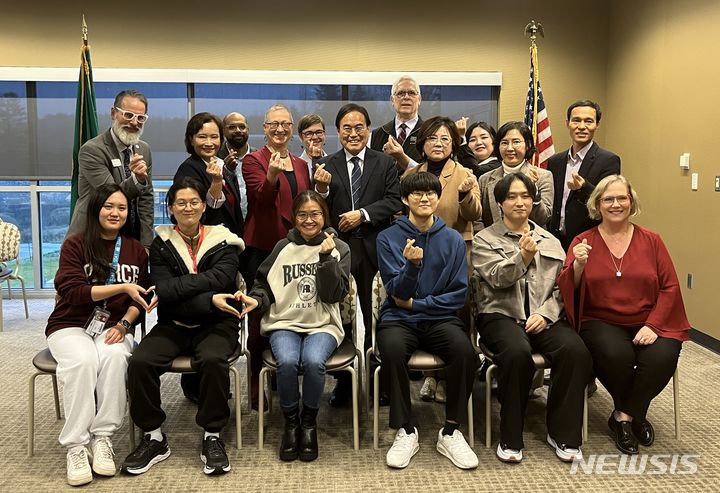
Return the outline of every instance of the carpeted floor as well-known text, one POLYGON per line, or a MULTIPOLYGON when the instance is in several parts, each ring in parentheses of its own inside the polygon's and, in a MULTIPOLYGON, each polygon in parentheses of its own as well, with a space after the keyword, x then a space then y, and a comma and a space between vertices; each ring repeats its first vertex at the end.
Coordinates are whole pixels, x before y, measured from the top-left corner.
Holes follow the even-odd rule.
MULTIPOLYGON (((373 451, 371 422, 364 410, 361 419, 361 450, 352 449, 351 411, 322 407, 319 418, 320 459, 312 463, 280 463, 276 453, 283 418, 277 407, 266 423, 265 450, 257 450, 257 413, 247 411, 243 398, 243 449, 234 449, 234 420, 224 432, 233 471, 222 477, 205 477, 199 459, 201 431, 194 423, 194 407, 181 396, 178 375, 163 377, 163 401, 168 417, 164 430, 168 433, 172 456, 140 477, 97 478, 84 489, 96 491, 271 491, 275 492, 342 491, 592 491, 613 492, 691 490, 698 491, 720 491, 720 444, 717 438, 720 394, 720 356, 688 342, 681 353, 682 438, 674 439, 672 384, 653 403, 648 417, 656 427, 657 442, 636 459, 633 467, 645 470, 639 474, 628 474, 628 464, 618 454, 607 432, 606 422, 612 402, 602 387, 589 401, 589 440, 583 449, 586 463, 574 469, 558 461, 545 443, 544 394, 530 401, 526 421, 524 463, 512 466, 497 461, 493 449, 484 449, 484 387, 478 383, 475 389, 476 450, 481 466, 475 471, 460 471, 435 451, 436 435, 445 415, 442 405, 413 401, 419 424, 421 448, 407 469, 398 471, 387 468, 383 459, 395 433, 387 427, 387 407, 381 411, 381 447, 373 451)), ((36 437, 34 457, 27 457, 28 380, 34 372, 31 361, 36 352, 46 347, 43 329, 52 305, 52 300, 31 300, 31 319, 25 320, 20 300, 4 300, 5 332, 0 333, 0 399, 3 418, 0 425, 0 491, 25 492, 73 489, 65 483, 65 451, 56 443, 63 422, 55 420, 50 377, 38 377, 36 400, 36 437)), ((114 439, 118 466, 129 451, 127 420, 114 439)), ((493 445, 498 437, 499 405, 493 401, 493 445)), ((412 390, 417 397, 419 381, 412 390)), ((328 378, 327 393, 333 383, 328 378)))

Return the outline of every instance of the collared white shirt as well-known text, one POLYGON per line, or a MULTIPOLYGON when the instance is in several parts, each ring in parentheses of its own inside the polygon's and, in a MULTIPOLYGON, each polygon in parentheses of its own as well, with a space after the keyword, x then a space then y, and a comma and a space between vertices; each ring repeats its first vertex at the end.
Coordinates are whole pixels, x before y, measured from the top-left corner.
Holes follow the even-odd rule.
MULTIPOLYGON (((354 164, 351 159, 357 156, 360 160, 359 164, 361 173, 364 173, 364 158, 367 148, 363 146, 363 149, 355 156, 353 155, 345 149, 344 150, 346 159, 346 163, 348 174, 348 178, 352 189, 352 175, 354 164)), ((360 210, 363 215, 365 223, 370 221, 369 216, 367 212, 364 208, 358 209, 357 208, 351 193, 352 210, 360 210)))
MULTIPOLYGON (((247 150, 244 155, 235 157, 237 164, 235 169, 235 173, 237 177, 238 181, 238 187, 240 191, 241 201, 240 205, 243 215, 243 217, 247 217, 247 208, 248 204, 247 199, 246 185, 243 177, 242 170, 242 165, 244 157, 255 150, 248 145, 247 150)), ((227 141, 225 141, 224 146, 228 152, 231 150, 227 144, 227 141)))
POLYGON ((572 146, 568 152, 568 155, 564 183, 563 196, 560 211, 560 219, 559 228, 561 231, 565 231, 565 210, 568 198, 571 191, 568 186, 568 182, 572 182, 572 174, 575 173, 577 174, 582 163, 586 155, 593 143, 593 141, 591 141, 576 153, 574 157, 572 154, 572 146))

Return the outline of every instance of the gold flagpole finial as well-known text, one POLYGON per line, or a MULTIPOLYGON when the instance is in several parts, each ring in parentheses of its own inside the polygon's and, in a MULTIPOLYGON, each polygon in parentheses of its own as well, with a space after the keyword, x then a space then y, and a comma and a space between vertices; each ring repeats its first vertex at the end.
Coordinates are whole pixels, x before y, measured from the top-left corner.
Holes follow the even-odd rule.
POLYGON ((83 13, 82 20, 82 36, 84 45, 87 45, 88 39, 87 35, 88 33, 87 25, 85 19, 84 15, 83 13))
POLYGON ((525 27, 524 34, 529 37, 530 37, 532 45, 536 45, 535 44, 537 38, 537 34, 544 38, 544 30, 542 24, 532 19, 525 27))

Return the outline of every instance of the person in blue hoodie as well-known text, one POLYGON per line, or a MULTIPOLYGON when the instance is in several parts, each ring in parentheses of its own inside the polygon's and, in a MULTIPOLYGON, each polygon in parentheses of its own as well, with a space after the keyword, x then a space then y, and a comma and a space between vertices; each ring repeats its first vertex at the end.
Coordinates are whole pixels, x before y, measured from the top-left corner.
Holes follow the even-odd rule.
POLYGON ((379 271, 388 296, 381 310, 381 320, 377 329, 377 347, 389 382, 390 398, 390 426, 399 430, 386 458, 387 466, 404 469, 419 450, 418 431, 412 416, 407 363, 414 350, 421 349, 440 356, 446 364, 447 394, 445 426, 438 433, 437 450, 462 470, 478 467, 478 459, 459 430, 459 420, 464 419, 468 399, 471 393, 478 361, 464 325, 456 314, 465 304, 468 286, 465 242, 460 234, 435 215, 442 189, 439 179, 431 173, 421 172, 407 176, 400 182, 401 199, 409 210, 408 215, 400 217, 395 224, 379 234, 377 241, 379 271))

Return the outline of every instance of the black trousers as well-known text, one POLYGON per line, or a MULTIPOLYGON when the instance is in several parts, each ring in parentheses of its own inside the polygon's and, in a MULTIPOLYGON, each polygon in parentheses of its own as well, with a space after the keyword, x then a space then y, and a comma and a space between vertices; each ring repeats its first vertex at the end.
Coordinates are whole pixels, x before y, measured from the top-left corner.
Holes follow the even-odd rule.
POLYGON ((351 273, 356 282, 359 301, 362 312, 365 330, 364 345, 365 352, 372 344, 371 330, 372 316, 372 287, 374 276, 378 272, 377 263, 377 259, 373 259, 367 252, 362 238, 349 237, 349 245, 351 253, 351 273))
POLYGON ((557 322, 547 329, 535 334, 526 333, 523 325, 504 315, 494 313, 481 315, 478 321, 479 333, 482 341, 495 355, 495 362, 498 366, 498 393, 501 404, 501 426, 500 441, 512 449, 522 449, 524 445, 522 436, 526 409, 535 369, 532 357, 533 352, 541 353, 551 364, 551 384, 548 392, 546 421, 549 435, 558 443, 563 443, 571 447, 579 447, 582 442, 582 423, 584 392, 592 373, 592 360, 589 352, 576 332, 564 321, 557 322))
POLYGON ((636 346, 632 341, 640 327, 629 328, 621 327, 600 321, 588 321, 581 324, 580 335, 592 354, 595 372, 600 381, 613 397, 615 409, 631 416, 635 419, 644 420, 651 402, 666 386, 676 369, 682 343, 675 339, 658 337, 653 344, 645 346, 636 346))
POLYGON ((382 367, 389 385, 390 395, 390 426, 395 429, 412 422, 408 361, 413 352, 419 348, 438 356, 446 362, 445 375, 447 388, 446 417, 448 421, 467 422, 467 403, 473 387, 478 361, 477 355, 468 337, 463 324, 456 316, 447 319, 422 322, 415 326, 396 320, 380 322, 377 333, 377 342, 382 362, 382 367))
POLYGON ((228 360, 238 346, 238 326, 236 320, 228 319, 215 324, 196 329, 188 329, 171 323, 156 325, 141 342, 138 348, 133 352, 128 369, 128 388, 130 395, 130 413, 133 420, 143 431, 151 431, 161 426, 166 416, 161 406, 160 387, 160 376, 169 370, 173 359, 180 355, 192 355, 192 366, 200 375, 199 402, 196 423, 205 430, 211 432, 220 432, 227 423, 231 412, 228 404, 229 390, 229 367, 228 360))

